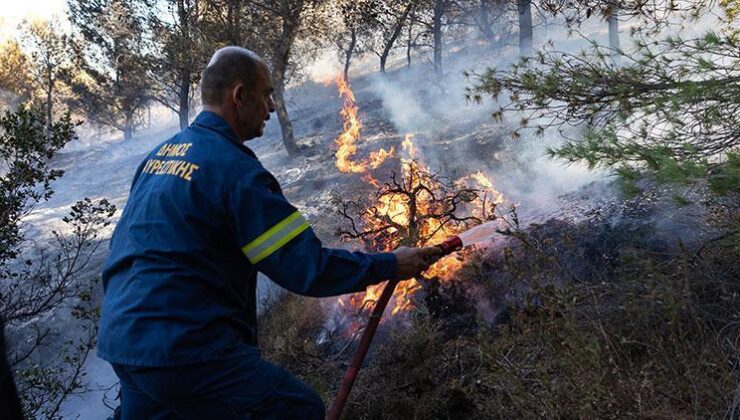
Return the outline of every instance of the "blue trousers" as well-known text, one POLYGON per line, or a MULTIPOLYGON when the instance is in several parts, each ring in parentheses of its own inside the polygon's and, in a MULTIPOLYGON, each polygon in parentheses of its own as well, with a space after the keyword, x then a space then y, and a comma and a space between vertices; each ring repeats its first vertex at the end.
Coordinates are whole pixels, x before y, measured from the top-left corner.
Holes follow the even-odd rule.
POLYGON ((222 420, 235 419, 307 419, 324 420, 325 410, 322 400, 313 390, 284 369, 255 356, 246 356, 239 358, 182 367, 153 368, 128 366, 113 364, 113 368, 120 380, 121 392, 120 419, 127 420, 192 419, 222 420))

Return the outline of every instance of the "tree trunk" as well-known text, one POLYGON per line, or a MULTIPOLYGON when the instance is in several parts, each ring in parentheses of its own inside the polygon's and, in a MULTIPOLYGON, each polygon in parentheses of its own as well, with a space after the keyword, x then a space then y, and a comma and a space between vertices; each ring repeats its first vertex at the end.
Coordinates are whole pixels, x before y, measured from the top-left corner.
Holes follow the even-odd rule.
POLYGON ((298 19, 300 15, 301 10, 297 10, 293 16, 283 16, 282 31, 281 37, 276 47, 273 65, 273 78, 274 90, 273 97, 281 128, 283 143, 289 156, 293 157, 299 154, 299 150, 295 141, 293 127, 287 111, 285 100, 285 79, 290 56, 291 48, 297 34, 297 30, 300 23, 298 19))
POLYGON ((227 16, 228 32, 228 40, 232 46, 241 46, 241 27, 240 29, 241 21, 241 0, 228 0, 227 16))
POLYGON ((241 19, 242 9, 241 0, 232 0, 236 2, 234 21, 234 44, 242 47, 242 42, 243 42, 242 38, 241 27, 241 19))
POLYGON ((388 41, 385 43, 383 51, 380 58, 380 66, 381 72, 385 73, 386 63, 391 50, 402 30, 404 24, 415 2, 410 1, 406 8, 401 15, 397 20, 392 34, 388 41))
POLYGON ((46 125, 45 129, 46 133, 46 138, 47 142, 51 141, 52 129, 53 107, 53 91, 54 81, 51 75, 51 70, 49 67, 48 74, 46 97, 46 125))
POLYGON ((351 61, 356 45, 357 37, 356 33, 356 29, 353 27, 351 30, 351 34, 350 43, 345 53, 345 60, 343 73, 345 81, 348 81, 348 72, 350 67, 351 61))
POLYGON ((292 123, 288 115, 284 97, 284 86, 281 81, 276 83, 275 89, 273 94, 273 98, 278 116, 282 134, 283 143, 288 154, 291 158, 297 156, 300 152, 295 141, 292 123))
POLYGON ((134 121, 133 114, 127 114, 126 117, 124 128, 123 133, 124 131, 124 140, 129 140, 133 137, 134 131, 134 121))
POLYGON ((519 19, 519 36, 520 56, 527 56, 531 55, 533 42, 532 16, 531 13, 531 0, 517 0, 519 19))
MULTIPOLYGON (((178 95, 179 103, 178 107, 179 125, 181 130, 186 128, 189 124, 189 103, 191 71, 189 67, 186 63, 181 63, 182 66, 178 73, 179 83, 180 85, 178 95)), ((178 18, 181 30, 181 36, 188 41, 188 45, 190 40, 189 21, 189 15, 188 11, 185 7, 184 0, 178 0, 177 4, 178 8, 178 18)))
POLYGON ((178 112, 180 129, 185 129, 189 124, 189 106, 190 84, 190 71, 182 69, 180 76, 179 103, 178 112))
POLYGON ((412 63, 412 59, 411 55, 413 43, 412 35, 413 25, 409 25, 408 28, 408 35, 406 52, 407 64, 407 68, 410 68, 412 63))
POLYGON ((433 27, 434 53, 434 69, 437 79, 441 79, 442 75, 442 19, 444 15, 447 0, 436 0, 434 6, 433 27))
POLYGON ((609 12, 608 23, 609 47, 617 51, 620 47, 619 30, 619 25, 618 14, 616 8, 614 8, 609 12))
POLYGON ((481 32, 485 39, 490 42, 494 41, 494 34, 491 22, 490 21, 490 15, 492 7, 491 0, 480 0, 479 9, 479 14, 478 25, 481 32))

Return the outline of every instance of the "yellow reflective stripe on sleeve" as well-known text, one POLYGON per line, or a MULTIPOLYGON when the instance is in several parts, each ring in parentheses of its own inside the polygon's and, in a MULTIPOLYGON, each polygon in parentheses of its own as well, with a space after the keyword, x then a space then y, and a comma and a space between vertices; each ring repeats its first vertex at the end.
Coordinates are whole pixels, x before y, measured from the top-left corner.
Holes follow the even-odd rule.
POLYGON ((248 258, 252 264, 256 264, 273 253, 292 239, 308 228, 309 224, 298 211, 296 211, 261 235, 253 241, 242 248, 242 250, 248 258))

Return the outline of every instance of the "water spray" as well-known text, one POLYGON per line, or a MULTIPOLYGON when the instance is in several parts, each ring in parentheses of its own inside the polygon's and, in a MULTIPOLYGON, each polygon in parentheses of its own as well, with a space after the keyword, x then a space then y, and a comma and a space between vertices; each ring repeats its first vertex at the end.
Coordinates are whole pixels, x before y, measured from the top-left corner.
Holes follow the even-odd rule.
MULTIPOLYGON (((389 280, 382 293, 375 305, 363 332, 357 349, 348 367, 327 418, 329 420, 339 420, 342 412, 358 374, 383 314, 400 280, 389 280)), ((442 250, 442 254, 439 258, 448 255, 468 246, 484 242, 491 239, 496 232, 496 225, 493 220, 474 227, 458 235, 450 237, 436 246, 442 250)))

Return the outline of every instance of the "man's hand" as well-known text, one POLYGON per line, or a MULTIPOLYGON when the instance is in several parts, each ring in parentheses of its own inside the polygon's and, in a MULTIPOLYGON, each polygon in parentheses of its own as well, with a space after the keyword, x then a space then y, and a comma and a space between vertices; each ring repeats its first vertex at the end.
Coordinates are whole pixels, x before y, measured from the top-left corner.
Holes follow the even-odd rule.
POLYGON ((432 264, 442 257, 442 250, 438 247, 413 248, 407 247, 400 247, 393 251, 397 259, 397 279, 401 280, 415 277, 425 270, 432 264))

